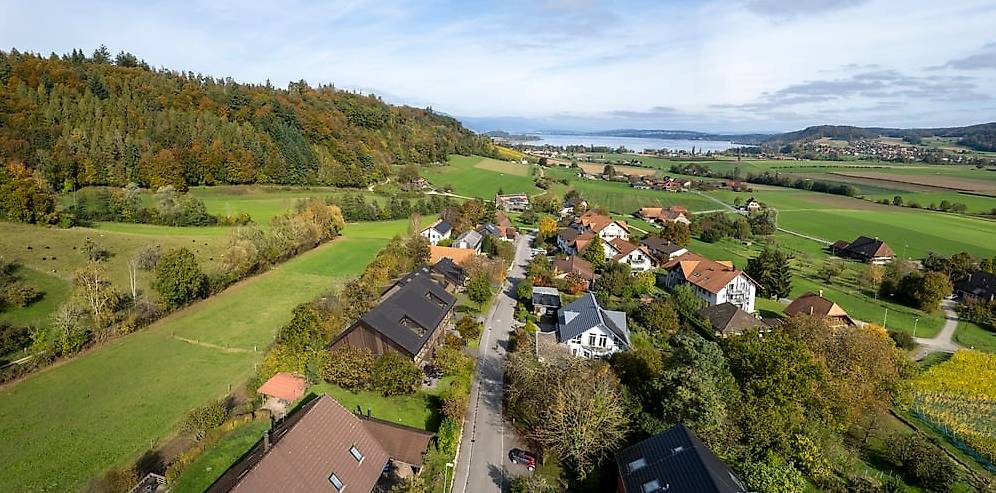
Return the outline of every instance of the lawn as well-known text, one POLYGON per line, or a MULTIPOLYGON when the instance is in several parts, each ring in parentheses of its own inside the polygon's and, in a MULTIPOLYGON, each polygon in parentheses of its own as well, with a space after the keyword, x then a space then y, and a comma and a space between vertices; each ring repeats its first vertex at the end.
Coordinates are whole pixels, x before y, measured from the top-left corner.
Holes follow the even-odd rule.
POLYGON ((334 398, 344 407, 354 412, 366 414, 369 409, 372 417, 430 431, 437 431, 440 419, 437 410, 441 407, 435 395, 427 392, 421 391, 411 396, 398 396, 386 397, 378 392, 370 391, 353 391, 328 383, 321 383, 311 388, 310 392, 318 395, 327 394, 334 398))
POLYGON ((955 335, 955 341, 962 346, 985 352, 996 353, 996 333, 985 329, 973 323, 961 320, 958 324, 955 335))
POLYGON ((199 493, 205 491, 230 467, 251 449, 261 438, 264 432, 271 426, 267 419, 259 419, 230 432, 205 451, 205 453, 189 464, 178 479, 170 485, 170 491, 174 493, 199 493))
POLYGON ((109 467, 126 463, 171 435, 185 413, 209 400, 221 397, 250 377, 277 329, 290 318, 293 306, 313 298, 348 277, 358 275, 393 233, 405 231, 407 220, 384 223, 350 224, 341 238, 295 258, 267 272, 233 286, 218 295, 180 311, 139 332, 114 341, 91 352, 42 371, 0 391, 0 435, 11 445, 0 449, 0 484, 10 491, 65 491, 79 489, 82 483, 109 467), (198 341, 192 344, 177 339, 174 335, 198 341))

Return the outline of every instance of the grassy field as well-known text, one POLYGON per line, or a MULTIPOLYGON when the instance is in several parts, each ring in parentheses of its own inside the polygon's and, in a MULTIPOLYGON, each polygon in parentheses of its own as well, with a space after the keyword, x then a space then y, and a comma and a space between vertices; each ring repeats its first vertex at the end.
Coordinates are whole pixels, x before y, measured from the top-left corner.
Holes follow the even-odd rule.
POLYGON ((429 392, 421 391, 411 396, 398 396, 386 397, 378 392, 368 391, 354 391, 346 389, 327 383, 323 383, 313 387, 310 391, 316 395, 327 394, 334 398, 344 407, 354 412, 361 412, 365 414, 369 408, 373 417, 417 428, 433 431, 437 430, 441 418, 438 412, 440 405, 435 394, 429 392))
POLYGON ((270 428, 269 420, 261 419, 252 422, 229 433, 212 446, 203 454, 185 468, 182 475, 174 482, 170 486, 172 493, 200 493, 205 491, 231 466, 250 450, 252 446, 260 440, 264 432, 270 428))
POLYGON ((218 295, 180 311, 139 332, 114 341, 87 354, 42 371, 25 380, 0 390, 0 433, 11 446, 0 448, 0 484, 10 491, 66 491, 78 489, 85 481, 107 468, 130 461, 172 433, 187 410, 224 395, 249 377, 277 329, 290 318, 292 307, 359 273, 394 233, 406 230, 407 220, 378 223, 350 224, 341 238, 295 258, 263 274, 233 286, 218 295), (190 338, 194 343, 184 342, 176 337, 190 338))
POLYGON ((960 321, 956 330, 955 337, 955 341, 965 347, 991 353, 996 353, 996 333, 985 329, 973 323, 965 321, 960 321))
POLYGON ((460 195, 493 199, 494 195, 500 190, 506 193, 526 193, 531 195, 544 192, 535 186, 533 178, 527 172, 533 166, 510 163, 477 156, 466 156, 452 155, 446 166, 422 167, 422 175, 436 187, 452 187, 453 192, 460 195))

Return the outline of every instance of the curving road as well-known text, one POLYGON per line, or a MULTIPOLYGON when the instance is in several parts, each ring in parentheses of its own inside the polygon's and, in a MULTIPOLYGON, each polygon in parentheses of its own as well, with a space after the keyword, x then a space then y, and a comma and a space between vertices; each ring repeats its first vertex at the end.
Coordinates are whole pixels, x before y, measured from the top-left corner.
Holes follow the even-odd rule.
POLYGON ((514 446, 515 434, 511 427, 506 428, 502 413, 505 355, 516 303, 515 298, 515 284, 526 275, 524 268, 529 260, 529 243, 531 236, 523 234, 516 242, 516 256, 507 278, 486 316, 475 377, 472 385, 469 408, 464 420, 463 436, 457 460, 452 491, 462 493, 483 493, 508 491, 507 451, 514 446))
POLYGON ((945 313, 945 322, 941 331, 933 338, 915 338, 918 345, 913 357, 918 360, 932 352, 940 352, 953 353, 962 347, 952 340, 958 325, 958 316, 954 309, 953 309, 955 302, 951 300, 944 300, 941 305, 945 313))

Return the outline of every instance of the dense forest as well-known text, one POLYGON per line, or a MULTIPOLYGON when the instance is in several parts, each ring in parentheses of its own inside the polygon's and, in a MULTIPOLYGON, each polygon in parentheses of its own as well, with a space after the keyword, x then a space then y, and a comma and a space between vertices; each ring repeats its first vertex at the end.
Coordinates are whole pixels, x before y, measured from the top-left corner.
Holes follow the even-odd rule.
POLYGON ((132 182, 151 189, 170 184, 181 190, 193 185, 264 183, 365 186, 387 176, 391 164, 443 162, 450 153, 492 154, 491 141, 466 130, 457 120, 425 109, 387 105, 379 97, 340 90, 330 85, 312 87, 302 79, 281 90, 270 85, 252 85, 190 73, 153 68, 126 51, 114 56, 103 45, 90 56, 78 50, 62 56, 0 51, 0 163, 18 163, 41 176, 55 190, 71 190, 90 185, 123 186, 132 182))

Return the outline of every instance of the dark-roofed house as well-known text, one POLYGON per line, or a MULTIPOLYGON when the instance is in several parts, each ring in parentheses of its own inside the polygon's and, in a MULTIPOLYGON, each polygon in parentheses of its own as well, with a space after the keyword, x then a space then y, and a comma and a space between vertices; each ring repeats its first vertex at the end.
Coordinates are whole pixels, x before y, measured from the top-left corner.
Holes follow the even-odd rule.
POLYGON ((600 307, 593 294, 587 293, 558 311, 558 321, 556 330, 557 342, 565 345, 572 355, 585 358, 606 357, 629 347, 630 339, 625 312, 606 310, 600 307))
POLYGON ((665 263, 674 258, 688 252, 686 248, 671 242, 667 239, 655 236, 648 236, 641 241, 641 245, 646 247, 650 254, 654 256, 658 263, 665 263))
POLYGON ((738 306, 728 302, 724 302, 713 306, 707 306, 699 311, 699 315, 710 322, 712 327, 717 335, 724 337, 734 335, 738 335, 752 328, 764 328, 768 325, 753 315, 743 310, 738 306))
POLYGON ((551 265, 555 275, 558 278, 564 278, 570 274, 575 274, 585 282, 585 290, 589 289, 595 277, 593 265, 590 262, 579 256, 574 255, 569 257, 555 260, 551 265))
POLYGON ((963 300, 971 300, 985 302, 996 300, 996 274, 989 273, 984 271, 979 270, 970 273, 953 284, 955 294, 963 300))
POLYGON ((555 314, 557 310, 561 308, 561 300, 559 290, 553 287, 545 287, 535 286, 532 290, 531 298, 534 314, 538 316, 543 316, 549 314, 555 314))
POLYGON ((428 239, 431 245, 435 246, 441 241, 451 237, 452 231, 452 226, 447 220, 440 219, 420 232, 420 235, 428 239))
POLYGON ((747 493, 747 488, 731 469, 721 460, 697 437, 693 431, 681 423, 619 452, 615 456, 619 471, 618 493, 747 493))
POLYGON ((474 250, 475 252, 480 253, 483 239, 483 235, 479 232, 475 230, 468 230, 462 234, 455 240, 453 242, 452 247, 474 250))
POLYGON ((230 468, 207 490, 211 493, 291 491, 305 493, 372 492, 385 475, 389 464, 395 467, 411 467, 415 473, 422 465, 422 455, 433 435, 424 431, 379 420, 354 415, 329 396, 323 395, 313 400, 268 432, 260 442, 241 460, 230 468))
POLYGON ((390 351, 399 352, 419 363, 423 362, 442 338, 456 300, 454 296, 432 278, 427 269, 417 269, 386 289, 382 294, 378 305, 369 311, 340 334, 331 344, 331 350, 344 346, 369 348, 375 356, 390 351))
POLYGON ((820 317, 824 318, 828 326, 832 328, 853 327, 857 326, 856 322, 851 318, 843 308, 830 300, 822 296, 822 289, 819 294, 809 292, 805 293, 794 300, 785 308, 784 313, 789 316, 795 316, 806 315, 820 317))
POLYGON ((865 262, 880 265, 891 262, 895 257, 894 251, 883 241, 878 238, 871 238, 864 236, 860 236, 856 239, 842 247, 843 241, 836 242, 830 246, 832 252, 842 257, 850 257, 865 262))
POLYGON ((449 292, 453 292, 463 287, 466 280, 466 273, 464 269, 458 265, 450 257, 444 257, 432 265, 431 269, 437 282, 441 282, 449 292))

